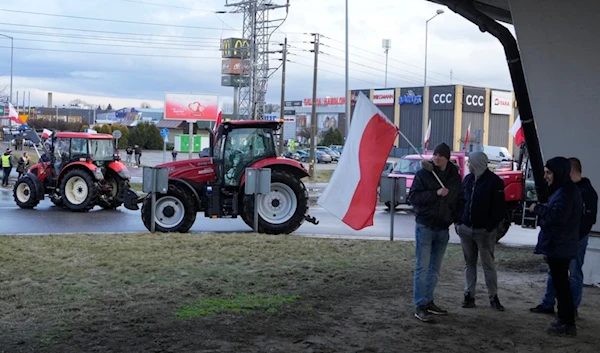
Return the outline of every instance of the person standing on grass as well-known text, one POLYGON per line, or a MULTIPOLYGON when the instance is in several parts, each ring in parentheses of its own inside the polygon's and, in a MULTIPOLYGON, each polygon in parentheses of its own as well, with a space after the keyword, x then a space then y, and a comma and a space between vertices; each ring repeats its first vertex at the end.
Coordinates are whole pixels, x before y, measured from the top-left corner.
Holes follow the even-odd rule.
POLYGON ((578 253, 580 225, 583 212, 583 200, 579 189, 571 179, 571 162, 563 157, 556 157, 547 161, 544 171, 545 178, 549 186, 550 198, 546 205, 533 203, 528 210, 539 217, 540 231, 534 253, 543 255, 550 269, 550 274, 558 303, 558 317, 546 331, 552 335, 562 335, 577 336, 577 329, 575 322, 575 314, 572 291, 569 282, 569 269, 571 261, 578 253))
POLYGON ((504 182, 495 174, 488 169, 489 160, 486 154, 482 152, 471 152, 469 156, 468 167, 470 172, 463 181, 463 189, 466 201, 460 224, 456 225, 456 231, 460 238, 465 264, 465 288, 463 308, 475 308, 475 294, 477 279, 477 265, 479 255, 483 269, 491 307, 499 311, 505 311, 497 296, 497 274, 494 259, 494 253, 496 241, 496 235, 495 231, 504 218, 506 210, 504 192, 504 182))
POLYGON ((431 315, 447 315, 448 311, 440 308, 434 304, 434 291, 440 274, 440 270, 449 239, 449 228, 452 223, 459 223, 463 212, 464 204, 464 197, 461 185, 461 178, 457 168, 450 160, 451 152, 448 144, 442 143, 435 147, 432 160, 430 168, 423 168, 416 173, 410 190, 409 199, 416 217, 415 241, 416 249, 416 260, 414 276, 414 293, 415 317, 424 322, 432 322, 431 315), (435 175, 442 181, 442 186, 435 175))
MULTIPOLYGON (((596 223, 596 218, 598 206, 598 195, 588 178, 582 177, 582 166, 579 159, 573 157, 569 159, 571 166, 571 171, 570 175, 571 179, 577 186, 581 194, 584 204, 584 208, 579 229, 579 247, 576 257, 570 262, 569 273, 569 280, 572 293, 575 312, 575 317, 578 318, 578 308, 582 300, 583 284, 583 273, 582 269, 588 243, 589 234, 593 225, 596 223)), ((556 292, 550 272, 548 275, 546 292, 540 305, 530 309, 531 312, 538 313, 555 314, 556 292)))

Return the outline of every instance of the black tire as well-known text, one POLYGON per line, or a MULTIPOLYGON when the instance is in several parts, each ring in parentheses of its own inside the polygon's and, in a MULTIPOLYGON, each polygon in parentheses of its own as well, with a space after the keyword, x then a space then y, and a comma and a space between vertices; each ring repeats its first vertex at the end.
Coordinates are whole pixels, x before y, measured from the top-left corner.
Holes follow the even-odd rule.
POLYGON ((129 188, 129 181, 120 177, 113 172, 109 172, 105 178, 105 182, 113 185, 113 187, 116 186, 116 191, 113 190, 112 194, 108 196, 108 200, 106 200, 101 197, 98 200, 98 205, 105 209, 115 209, 121 206, 124 200, 124 196, 129 188))
POLYGON ((13 191, 13 196, 14 200, 19 207, 25 209, 33 209, 38 205, 40 201, 38 198, 36 186, 34 181, 29 177, 25 176, 18 179, 14 186, 13 191))
MULTIPOLYGON (((305 219, 305 215, 308 209, 308 193, 303 182, 291 174, 284 171, 274 169, 271 173, 271 183, 280 183, 286 185, 294 194, 296 198, 296 207, 291 217, 284 222, 278 224, 267 222, 259 213, 259 220, 258 229, 259 233, 272 234, 290 234, 299 228, 305 219)), ((254 195, 245 195, 243 201, 242 218, 247 225, 254 229, 254 195)))
POLYGON ((61 183, 61 198, 65 207, 74 212, 86 212, 92 209, 96 205, 99 194, 98 188, 90 172, 80 169, 73 169, 66 174, 61 183), (69 200, 68 193, 66 190, 68 182, 74 178, 80 178, 84 180, 88 190, 87 194, 82 202, 77 204, 69 200))
MULTIPOLYGON (((160 201, 161 199, 165 202, 174 202, 184 210, 182 219, 178 222, 169 226, 159 220, 155 226, 155 230, 161 232, 174 232, 187 233, 194 223, 196 219, 196 215, 197 211, 192 198, 191 193, 173 184, 169 184, 169 186, 167 194, 159 194, 156 199, 157 205, 156 213, 156 218, 163 217, 169 217, 159 210, 160 201), (168 196, 169 199, 165 200, 168 196)), ((151 194, 148 194, 144 200, 141 208, 142 220, 146 228, 150 231, 151 229, 151 194)))
POLYGON ((51 195, 50 199, 53 204, 58 207, 65 207, 64 203, 62 199, 62 197, 52 197, 51 195))

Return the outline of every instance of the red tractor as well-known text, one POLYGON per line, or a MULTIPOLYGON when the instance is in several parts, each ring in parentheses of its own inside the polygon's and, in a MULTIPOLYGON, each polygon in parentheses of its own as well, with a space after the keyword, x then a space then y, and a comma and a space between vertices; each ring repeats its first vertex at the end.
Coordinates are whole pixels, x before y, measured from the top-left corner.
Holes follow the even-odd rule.
POLYGON ((98 205, 106 209, 113 209, 122 205, 124 197, 129 188, 130 173, 115 152, 114 140, 113 136, 106 134, 71 132, 55 132, 50 140, 46 141, 44 159, 30 168, 28 172, 16 182, 13 191, 15 203, 20 207, 27 209, 35 208, 46 194, 55 205, 64 207, 72 211, 85 212, 98 205))
MULTIPOLYGON (((215 138, 212 131, 208 129, 211 139, 210 156, 197 159, 179 161, 158 165, 169 169, 169 185, 167 193, 156 195, 155 229, 161 232, 187 232, 195 222, 197 213, 202 211, 207 218, 236 218, 240 216, 247 225, 254 227, 254 210, 255 204, 253 195, 245 195, 245 168, 271 168, 271 193, 262 197, 258 206, 259 221, 258 232, 270 234, 288 234, 298 229, 305 220, 317 224, 315 219, 307 215, 308 207, 308 193, 301 179, 310 175, 300 162, 291 159, 278 157, 275 145, 275 133, 283 123, 276 121, 250 120, 249 121, 231 121, 220 124, 215 138)), ((151 230, 151 194, 141 198, 135 191, 129 190, 125 202, 125 208, 138 209, 138 203, 142 203, 141 214, 146 229, 151 230)))

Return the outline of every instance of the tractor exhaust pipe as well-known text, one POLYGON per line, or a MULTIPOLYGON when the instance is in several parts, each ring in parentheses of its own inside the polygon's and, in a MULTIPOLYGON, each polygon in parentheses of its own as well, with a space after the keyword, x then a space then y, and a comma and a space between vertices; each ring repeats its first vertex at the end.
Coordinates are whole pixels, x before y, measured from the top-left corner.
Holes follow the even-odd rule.
POLYGON ((209 149, 210 147, 209 155, 212 159, 214 156, 215 137, 215 135, 213 131, 210 127, 205 127, 204 130, 208 131, 208 132, 210 136, 210 140, 209 149))
POLYGON ((487 15, 478 10, 471 0, 439 0, 438 2, 445 5, 451 10, 465 18, 478 26, 481 32, 488 32, 499 40, 503 46, 507 60, 512 82, 519 108, 520 117, 526 144, 534 178, 536 190, 539 201, 545 203, 548 199, 548 191, 546 183, 543 176, 544 164, 530 101, 519 51, 516 40, 507 28, 503 26, 487 15))

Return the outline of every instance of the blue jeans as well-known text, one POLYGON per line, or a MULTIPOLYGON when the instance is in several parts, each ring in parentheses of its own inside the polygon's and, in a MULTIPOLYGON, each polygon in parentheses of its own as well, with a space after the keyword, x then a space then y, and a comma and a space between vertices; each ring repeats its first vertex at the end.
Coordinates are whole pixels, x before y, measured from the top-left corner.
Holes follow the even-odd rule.
POLYGON ((447 246, 449 239, 449 233, 448 229, 440 230, 434 230, 423 225, 417 223, 415 232, 416 260, 416 265, 414 275, 414 304, 417 308, 426 306, 429 302, 433 301, 434 292, 439 276, 442 262, 447 246))
MULTIPOLYGON (((576 311, 582 301, 583 281, 583 273, 582 268, 588 243, 588 236, 586 236, 579 241, 579 249, 575 258, 570 262, 569 277, 570 286, 574 302, 574 307, 576 311)), ((541 305, 547 308, 553 308, 555 305, 556 297, 556 293, 552 279, 552 276, 548 275, 546 292, 541 305)))

